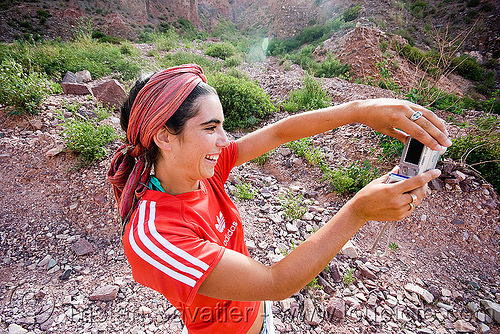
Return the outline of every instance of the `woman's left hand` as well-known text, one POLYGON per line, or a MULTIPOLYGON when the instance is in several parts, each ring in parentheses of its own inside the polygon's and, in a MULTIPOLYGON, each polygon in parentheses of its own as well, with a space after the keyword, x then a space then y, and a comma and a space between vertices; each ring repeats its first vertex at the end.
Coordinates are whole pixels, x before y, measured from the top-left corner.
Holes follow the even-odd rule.
POLYGON ((433 150, 439 150, 443 146, 448 147, 452 144, 449 138, 445 121, 429 110, 423 107, 408 101, 393 99, 384 99, 359 100, 354 102, 359 104, 356 110, 358 122, 369 126, 382 133, 398 139, 404 143, 409 134, 433 150))

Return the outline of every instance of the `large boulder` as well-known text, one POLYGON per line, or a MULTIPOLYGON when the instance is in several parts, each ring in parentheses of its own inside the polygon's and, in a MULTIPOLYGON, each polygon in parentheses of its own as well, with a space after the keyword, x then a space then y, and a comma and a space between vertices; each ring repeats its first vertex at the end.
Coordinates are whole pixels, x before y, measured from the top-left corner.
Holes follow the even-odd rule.
POLYGON ((101 81, 93 85, 91 89, 93 94, 98 100, 102 102, 105 107, 113 109, 119 109, 127 97, 124 87, 118 81, 114 79, 107 80, 101 81))
POLYGON ((91 81, 90 73, 87 71, 82 71, 75 73, 68 71, 65 75, 61 83, 62 90, 66 94, 81 95, 85 95, 92 94, 89 85, 84 82, 91 81))

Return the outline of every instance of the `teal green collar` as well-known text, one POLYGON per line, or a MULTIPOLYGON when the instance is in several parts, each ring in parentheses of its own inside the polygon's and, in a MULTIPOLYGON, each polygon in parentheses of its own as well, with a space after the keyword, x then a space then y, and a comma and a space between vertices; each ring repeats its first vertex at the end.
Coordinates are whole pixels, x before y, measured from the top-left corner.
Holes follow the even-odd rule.
POLYGON ((153 190, 158 191, 165 193, 165 191, 162 187, 160 182, 156 176, 152 175, 151 175, 149 183, 149 188, 153 190))

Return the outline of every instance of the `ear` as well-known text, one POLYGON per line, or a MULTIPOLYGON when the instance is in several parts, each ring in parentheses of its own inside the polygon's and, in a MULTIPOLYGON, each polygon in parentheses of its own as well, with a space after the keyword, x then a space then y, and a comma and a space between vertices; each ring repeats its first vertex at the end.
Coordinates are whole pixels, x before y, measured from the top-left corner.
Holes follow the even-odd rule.
POLYGON ((173 139, 173 135, 172 134, 168 132, 166 128, 162 128, 154 135, 153 140, 160 150, 170 151, 171 149, 171 143, 173 139))

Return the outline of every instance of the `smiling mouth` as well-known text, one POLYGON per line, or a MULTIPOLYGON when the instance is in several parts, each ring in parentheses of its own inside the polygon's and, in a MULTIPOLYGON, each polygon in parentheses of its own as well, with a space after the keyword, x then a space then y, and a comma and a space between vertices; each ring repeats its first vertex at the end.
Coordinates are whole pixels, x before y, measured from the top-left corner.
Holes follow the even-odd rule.
POLYGON ((206 158, 205 159, 209 160, 213 162, 216 162, 218 158, 218 155, 208 155, 204 157, 206 158))

